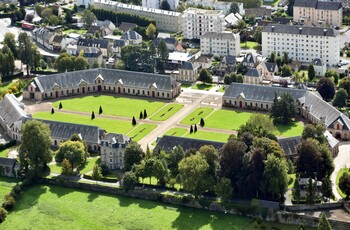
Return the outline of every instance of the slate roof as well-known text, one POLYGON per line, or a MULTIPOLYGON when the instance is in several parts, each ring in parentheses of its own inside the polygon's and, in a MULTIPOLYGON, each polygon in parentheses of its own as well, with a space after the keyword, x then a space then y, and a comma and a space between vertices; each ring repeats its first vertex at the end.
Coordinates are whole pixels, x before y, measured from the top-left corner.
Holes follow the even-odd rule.
POLYGON ((105 141, 109 143, 115 144, 116 143, 123 143, 131 141, 129 140, 131 139, 127 136, 122 134, 111 133, 107 133, 104 137, 102 137, 101 141, 105 141))
POLYGON ((18 163, 16 159, 10 158, 8 158, 0 157, 0 165, 9 167, 14 168, 15 168, 16 164, 18 163))
POLYGON ((178 40, 176 38, 170 37, 166 37, 168 38, 157 38, 153 39, 153 42, 156 47, 158 47, 159 44, 162 39, 166 44, 175 46, 176 45, 178 44, 178 40))
POLYGON ((63 41, 63 36, 55 35, 54 40, 53 38, 53 43, 61 43, 62 39, 63 41))
POLYGON ((339 139, 338 141, 327 129, 324 134, 326 136, 328 143, 328 145, 332 148, 333 148, 339 143, 339 139))
POLYGON ((48 120, 36 119, 43 122, 49 125, 51 132, 51 136, 54 140, 56 138, 65 140, 70 138, 72 135, 76 134, 80 134, 82 139, 88 143, 94 143, 98 144, 100 139, 99 136, 99 132, 100 128, 96 126, 91 126, 72 123, 61 122, 55 121, 50 121, 48 120))
POLYGON ((141 39, 142 41, 142 36, 136 32, 131 30, 130 30, 126 32, 121 36, 121 39, 126 40, 137 40, 141 39))
POLYGON ((97 69, 91 69, 72 72, 62 73, 44 76, 35 77, 31 83, 35 87, 37 91, 43 92, 52 90, 55 85, 57 85, 62 88, 78 87, 82 80, 90 84, 95 84, 95 80, 99 75, 103 77, 105 84, 117 84, 118 81, 122 81, 124 86, 131 87, 146 88, 150 88, 152 84, 156 83, 158 90, 170 90, 174 87, 176 83, 175 79, 170 76, 166 75, 155 74, 139 72, 128 71, 122 70, 101 68, 97 69))
POLYGON ((137 24, 125 22, 121 22, 120 27, 119 25, 119 29, 123 31, 132 30, 137 26, 137 24))
POLYGON ((247 53, 249 54, 246 54, 242 62, 245 63, 256 63, 256 59, 254 55, 251 53, 247 53))
POLYGON ((312 62, 313 65, 316 66, 322 66, 323 64, 322 60, 318 58, 315 58, 312 62))
POLYGON ((178 69, 190 70, 194 70, 198 68, 199 66, 199 64, 197 63, 188 62, 184 62, 180 68, 178 69))
POLYGON ((342 3, 340 2, 332 1, 328 1, 310 0, 295 0, 294 7, 305 7, 318 9, 329 10, 338 10, 342 7, 342 3))
POLYGON ((13 128, 12 127, 16 122, 24 120, 29 117, 28 116, 24 111, 24 105, 18 101, 16 97, 12 94, 6 94, 2 100, 0 102, 0 120, 4 120, 4 121, 9 128, 13 128))
POLYGON ((210 38, 221 39, 225 39, 236 40, 238 37, 239 36, 231 32, 208 32, 201 36, 203 37, 200 38, 210 38))
POLYGON ((97 32, 100 32, 100 27, 98 26, 91 26, 88 31, 87 33, 94 34, 97 32))
POLYGON ((260 77, 260 73, 259 72, 256 68, 251 68, 253 69, 248 69, 247 74, 246 72, 245 76, 250 77, 255 77, 259 78, 260 77))
POLYGON ((280 146, 283 150, 285 155, 288 157, 288 156, 292 156, 297 154, 297 146, 301 141, 300 135, 295 137, 284 138, 278 139, 278 142, 280 146))
POLYGON ((236 63, 236 57, 231 55, 227 55, 225 56, 224 56, 221 62, 222 64, 231 65, 235 65, 236 63))
POLYGON ((245 9, 245 14, 246 18, 248 16, 255 15, 253 16, 258 17, 271 16, 272 10, 270 9, 264 8, 260 7, 262 8, 253 8, 245 9))
POLYGON ((334 37, 339 35, 339 33, 337 30, 330 28, 313 27, 307 26, 289 25, 269 24, 263 28, 262 32, 269 32, 287 34, 300 34, 304 35, 323 36, 327 36, 334 37))
POLYGON ((302 107, 308 110, 311 115, 318 119, 322 120, 325 124, 327 128, 331 128, 334 122, 338 121, 344 124, 344 130, 350 130, 350 119, 343 114, 330 104, 324 101, 318 94, 308 91, 299 89, 295 89, 280 87, 261 86, 248 84, 232 83, 226 90, 224 94, 223 98, 237 98, 243 93, 246 101, 253 101, 268 102, 272 103, 276 92, 277 96, 278 96, 284 93, 289 93, 296 101, 300 102, 302 107))
POLYGON ((277 24, 289 24, 291 21, 291 19, 282 17, 277 17, 279 18, 273 18, 273 22, 277 24))
POLYGON ((268 71, 270 72, 274 72, 276 67, 276 63, 265 62, 265 65, 268 71))
POLYGON ((211 145, 215 147, 216 149, 220 149, 226 143, 220 142, 210 141, 193 139, 181 137, 171 136, 166 135, 162 137, 157 141, 157 144, 154 150, 156 152, 160 149, 164 150, 165 152, 169 152, 175 148, 177 146, 181 146, 183 149, 185 151, 189 149, 194 148, 198 150, 201 147, 205 145, 211 145))
POLYGON ((114 41, 114 43, 113 47, 122 47, 126 46, 126 44, 125 40, 118 39, 114 41))
POLYGON ((95 47, 100 48, 108 48, 108 40, 102 39, 87 39, 79 38, 78 42, 77 43, 78 46, 95 47))

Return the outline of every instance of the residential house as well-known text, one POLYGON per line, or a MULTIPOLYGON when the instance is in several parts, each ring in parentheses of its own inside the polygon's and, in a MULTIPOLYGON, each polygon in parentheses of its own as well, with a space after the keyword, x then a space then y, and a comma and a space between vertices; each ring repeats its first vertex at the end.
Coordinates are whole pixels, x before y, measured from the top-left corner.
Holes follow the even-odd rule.
POLYGON ((252 84, 257 85, 261 83, 263 79, 263 78, 259 71, 255 68, 250 68, 252 69, 248 69, 247 73, 243 76, 243 83, 248 84, 252 84))
POLYGON ((306 0, 295 0, 293 7, 293 21, 304 23, 310 22, 316 26, 336 26, 340 27, 342 24, 342 10, 343 10, 341 2, 337 1, 306 0))
POLYGON ((235 34, 231 32, 208 32, 201 36, 201 39, 200 46, 202 54, 207 55, 217 55, 224 56, 228 55, 235 56, 239 56, 240 52, 240 38, 239 34, 235 34))
POLYGON ((134 30, 135 28, 136 26, 137 28, 137 24, 126 22, 121 22, 120 26, 119 27, 120 30, 124 32, 126 32, 130 30, 134 30))
MULTIPOLYGON (((300 178, 299 182, 300 192, 300 197, 306 198, 307 197, 309 182, 310 184, 310 178, 300 178)), ((311 178, 311 182, 312 184, 316 183, 316 187, 315 196, 322 196, 322 182, 320 181, 316 181, 315 183, 315 179, 311 178)))
POLYGON ((101 50, 95 47, 86 47, 84 50, 83 56, 91 68, 95 65, 93 64, 98 64, 98 66, 102 66, 101 65, 103 61, 103 56, 101 50))
POLYGON ((92 69, 56 74, 45 76, 40 76, 33 79, 26 88, 22 91, 24 99, 45 100, 67 96, 82 95, 90 93, 109 93, 117 95, 131 95, 171 100, 177 97, 181 93, 180 84, 170 76, 164 75, 120 70, 101 68, 99 69, 92 69))
POLYGON ((128 41, 129 44, 132 45, 136 45, 141 43, 142 41, 142 36, 136 32, 134 31, 128 30, 130 31, 125 32, 121 37, 120 39, 128 41))
POLYGON ((234 26, 238 25, 238 21, 243 19, 243 17, 238 13, 232 13, 228 14, 225 18, 226 26, 234 26))
POLYGON ((116 27, 111 21, 107 20, 103 21, 97 21, 97 25, 100 29, 100 33, 102 37, 109 35, 112 35, 114 30, 116 29, 116 27))
POLYGON ((272 11, 271 8, 267 8, 262 7, 258 8, 251 8, 245 9, 245 17, 248 18, 252 16, 254 16, 256 20, 261 20, 266 19, 271 16, 272 11))
POLYGON ((121 57, 121 49, 129 44, 127 40, 117 39, 119 40, 115 40, 112 48, 113 49, 113 53, 117 55, 117 57, 121 57))
POLYGON ((235 69, 237 64, 236 57, 234 56, 226 55, 228 56, 224 56, 221 60, 219 67, 215 69, 215 73, 220 76, 224 76, 225 74, 233 72, 235 69))
POLYGON ((197 63, 188 62, 184 62, 182 66, 179 69, 179 77, 175 79, 178 81, 193 82, 197 81, 199 73, 200 67, 201 66, 197 63))
POLYGON ((100 150, 101 156, 101 164, 106 165, 110 170, 123 169, 124 167, 124 154, 126 147, 130 142, 130 138, 121 134, 109 133, 105 135, 104 135, 102 139, 101 140, 100 150))
POLYGON ((350 119, 330 104, 323 100, 319 94, 304 90, 298 89, 293 89, 281 87, 273 87, 243 84, 232 83, 225 91, 223 98, 223 106, 232 107, 245 108, 257 110, 267 110, 271 109, 275 95, 279 96, 283 93, 288 93, 296 100, 296 110, 298 114, 313 124, 317 124, 317 123, 325 125, 326 129, 335 137, 342 140, 350 140, 350 119))
POLYGON ((198 63, 202 68, 210 69, 212 66, 212 62, 211 58, 210 58, 206 56, 203 55, 199 56, 196 60, 195 58, 194 63, 198 63))
POLYGON ((273 25, 271 24, 264 27, 262 31, 262 55, 266 57, 270 55, 273 52, 282 54, 283 52, 287 52, 288 56, 294 60, 306 63, 309 63, 316 58, 320 58, 324 64, 338 64, 340 59, 339 52, 340 48, 340 36, 337 30, 330 28, 311 27, 307 26, 289 25, 273 25))
POLYGON ((177 69, 181 67, 185 62, 190 62, 194 61, 195 57, 195 56, 189 53, 179 52, 175 52, 177 51, 169 53, 168 62, 167 68, 172 69, 177 69))
POLYGON ((112 47, 109 43, 108 40, 102 39, 87 39, 79 38, 78 42, 77 43, 77 53, 79 54, 81 50, 85 50, 87 48, 95 48, 99 49, 102 54, 103 57, 109 57, 112 53, 112 47))
POLYGON ((157 143, 155 148, 153 152, 157 152, 160 150, 167 152, 167 153, 171 151, 175 148, 179 146, 185 151, 192 149, 194 149, 199 150, 202 146, 206 145, 210 145, 214 147, 214 148, 218 150, 222 148, 223 147, 225 143, 221 142, 203 140, 188 138, 174 136, 164 135, 164 136, 157 139, 157 143))
POLYGON ((157 48, 160 42, 160 41, 164 41, 169 51, 172 52, 176 51, 180 52, 184 52, 186 51, 181 45, 177 39, 173 37, 159 38, 160 37, 153 39, 153 43, 157 48))
POLYGON ((79 54, 78 53, 77 43, 78 42, 74 41, 70 43, 69 43, 66 48, 67 53, 68 53, 75 56, 79 54))
POLYGON ((225 30, 225 16, 222 11, 214 10, 207 10, 195 8, 188 8, 183 12, 181 17, 183 37, 185 39, 200 39, 205 33, 210 32, 215 32, 219 33, 225 30))
POLYGON ((66 44, 67 40, 64 36, 60 35, 55 35, 52 42, 53 50, 55 52, 59 52, 64 49, 66 48, 66 44))
POLYGON ((316 76, 324 76, 327 70, 326 64, 319 58, 315 58, 311 63, 313 66, 316 73, 316 76))
POLYGON ((20 166, 19 161, 18 163, 16 159, 8 158, 6 158, 0 157, 0 176, 12 177, 17 178, 20 176, 20 166))
POLYGON ((274 79, 275 73, 278 73, 279 71, 279 69, 276 63, 265 62, 261 62, 257 67, 257 69, 264 80, 268 80, 270 81, 274 79))
POLYGON ((253 68, 257 66, 258 65, 257 56, 251 53, 247 53, 244 57, 242 63, 242 65, 248 68, 253 68))
POLYGON ((39 44, 44 46, 46 48, 50 50, 53 50, 53 46, 52 43, 54 38, 54 34, 47 29, 42 27, 41 28, 37 28, 32 31, 32 36, 34 41, 38 42, 39 44))

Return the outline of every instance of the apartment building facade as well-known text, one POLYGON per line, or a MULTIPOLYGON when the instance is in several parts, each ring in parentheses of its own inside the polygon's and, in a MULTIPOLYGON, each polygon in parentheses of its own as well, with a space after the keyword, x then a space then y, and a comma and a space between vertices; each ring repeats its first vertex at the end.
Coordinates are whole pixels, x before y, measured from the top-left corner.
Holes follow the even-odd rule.
POLYGON ((264 26, 262 33, 262 55, 266 57, 270 55, 273 52, 282 54, 283 52, 287 52, 289 57, 295 60, 306 63, 310 63, 316 58, 318 58, 327 64, 335 64, 339 63, 340 57, 339 53, 340 47, 340 39, 339 32, 334 29, 330 28, 311 27, 303 26, 279 25, 271 25, 264 26))
POLYGON ((209 55, 217 55, 224 56, 228 55, 233 56, 239 56, 240 52, 240 38, 239 34, 235 34, 231 32, 208 32, 201 36, 201 41, 200 46, 202 53, 202 54, 209 55))
POLYGON ((179 5, 179 0, 142 0, 142 7, 151 8, 160 9, 160 8, 162 1, 167 1, 169 5, 171 10, 176 10, 179 5))

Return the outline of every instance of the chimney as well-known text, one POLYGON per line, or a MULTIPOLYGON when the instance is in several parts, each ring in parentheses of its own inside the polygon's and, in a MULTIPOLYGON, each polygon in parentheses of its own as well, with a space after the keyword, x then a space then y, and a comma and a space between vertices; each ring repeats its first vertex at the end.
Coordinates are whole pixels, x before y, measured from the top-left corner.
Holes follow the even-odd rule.
POLYGON ((275 27, 274 24, 271 28, 271 31, 274 32, 275 27))
POLYGON ((300 27, 299 28, 299 34, 303 33, 302 32, 302 29, 304 28, 300 27))
POLYGON ((323 32, 323 33, 325 37, 327 33, 327 29, 324 29, 323 32))

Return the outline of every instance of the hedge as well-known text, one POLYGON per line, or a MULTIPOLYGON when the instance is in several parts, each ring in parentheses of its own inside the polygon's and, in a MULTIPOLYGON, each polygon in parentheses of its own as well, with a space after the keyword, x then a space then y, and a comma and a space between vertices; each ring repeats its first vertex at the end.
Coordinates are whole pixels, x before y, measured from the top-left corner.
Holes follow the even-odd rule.
MULTIPOLYGON (((118 179, 114 178, 103 177, 98 181, 101 181, 111 183, 117 183, 118 181, 118 179)), ((93 180, 92 176, 91 175, 83 174, 83 178, 86 179, 93 180)))

